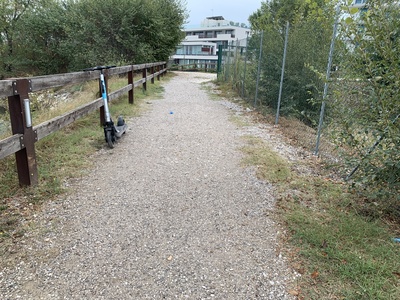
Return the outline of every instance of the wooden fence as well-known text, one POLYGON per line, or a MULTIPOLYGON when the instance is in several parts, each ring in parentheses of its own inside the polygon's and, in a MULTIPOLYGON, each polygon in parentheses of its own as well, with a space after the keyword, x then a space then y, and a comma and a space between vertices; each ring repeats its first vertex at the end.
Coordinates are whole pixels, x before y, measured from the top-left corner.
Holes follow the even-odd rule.
MULTIPOLYGON (((31 124, 31 117, 29 109, 29 93, 60 87, 68 85, 81 83, 99 78, 99 71, 92 71, 88 72, 78 72, 27 78, 18 78, 0 81, 0 97, 8 97, 11 127, 13 135, 0 141, 0 160, 15 153, 18 176, 20 185, 24 186, 31 185, 37 185, 38 181, 38 175, 35 151, 35 143, 50 134, 72 123, 82 117, 97 109, 100 109, 100 119, 104 121, 104 110, 102 97, 94 100, 74 110, 33 127, 31 124)), ((129 103, 134 104, 134 88, 141 85, 145 91, 147 87, 147 80, 154 84, 154 79, 160 80, 160 76, 163 76, 167 70, 166 62, 148 63, 150 64, 130 65, 104 70, 105 78, 112 75, 127 75, 127 85, 109 94, 110 101, 128 93, 129 103), (133 81, 135 73, 142 73, 142 79, 133 81)))

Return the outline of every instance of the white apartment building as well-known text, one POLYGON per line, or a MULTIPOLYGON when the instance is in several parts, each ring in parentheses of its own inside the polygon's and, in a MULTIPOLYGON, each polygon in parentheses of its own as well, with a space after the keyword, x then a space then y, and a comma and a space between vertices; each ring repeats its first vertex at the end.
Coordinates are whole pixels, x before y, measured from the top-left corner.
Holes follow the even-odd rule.
POLYGON ((200 27, 188 29, 184 30, 186 36, 177 48, 176 53, 171 58, 171 63, 179 65, 187 65, 191 64, 199 66, 201 69, 206 64, 217 67, 216 65, 218 58, 218 47, 220 44, 224 48, 230 45, 246 46, 247 38, 250 34, 250 29, 245 24, 241 24, 226 20, 221 16, 216 16, 212 17, 208 17, 202 22, 200 27))

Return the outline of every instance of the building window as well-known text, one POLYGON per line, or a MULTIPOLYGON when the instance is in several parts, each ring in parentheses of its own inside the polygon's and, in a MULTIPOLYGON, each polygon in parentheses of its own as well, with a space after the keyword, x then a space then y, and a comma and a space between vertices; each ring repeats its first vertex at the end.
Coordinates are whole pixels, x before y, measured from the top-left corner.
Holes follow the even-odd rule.
POLYGON ((203 45, 205 46, 202 46, 201 51, 203 55, 205 54, 209 54, 208 55, 212 53, 212 47, 207 45, 203 45))

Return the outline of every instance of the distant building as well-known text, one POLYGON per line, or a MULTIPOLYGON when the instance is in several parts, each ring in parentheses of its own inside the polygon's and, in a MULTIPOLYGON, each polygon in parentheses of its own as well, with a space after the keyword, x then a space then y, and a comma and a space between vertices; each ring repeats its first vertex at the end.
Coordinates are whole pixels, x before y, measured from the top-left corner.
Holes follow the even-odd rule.
POLYGON ((200 27, 188 29, 184 29, 185 34, 185 38, 176 49, 176 53, 171 58, 171 63, 178 65, 196 65, 200 68, 203 68, 207 64, 212 67, 216 68, 216 64, 218 59, 218 46, 221 45, 226 49, 229 45, 246 46, 247 38, 250 34, 250 29, 243 23, 241 24, 226 20, 221 16, 212 16, 214 17, 209 17, 202 21, 200 27))

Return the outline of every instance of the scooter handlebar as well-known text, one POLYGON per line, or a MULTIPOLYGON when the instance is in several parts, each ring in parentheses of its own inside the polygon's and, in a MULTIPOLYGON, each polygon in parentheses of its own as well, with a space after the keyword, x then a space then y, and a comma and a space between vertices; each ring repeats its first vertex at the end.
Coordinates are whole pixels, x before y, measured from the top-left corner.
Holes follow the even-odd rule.
POLYGON ((114 65, 110 66, 98 66, 90 68, 83 69, 83 71, 92 71, 99 70, 108 69, 116 67, 117 66, 114 65))

